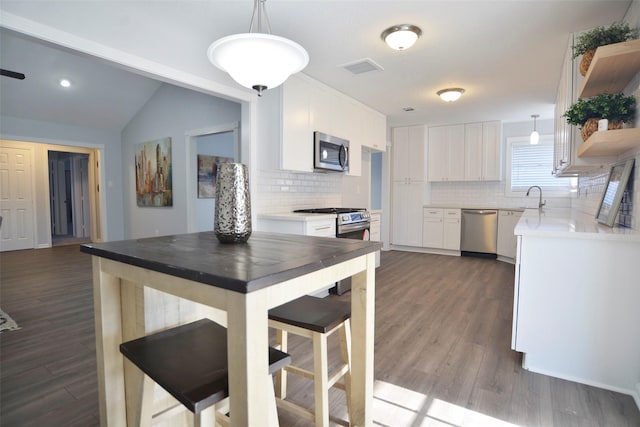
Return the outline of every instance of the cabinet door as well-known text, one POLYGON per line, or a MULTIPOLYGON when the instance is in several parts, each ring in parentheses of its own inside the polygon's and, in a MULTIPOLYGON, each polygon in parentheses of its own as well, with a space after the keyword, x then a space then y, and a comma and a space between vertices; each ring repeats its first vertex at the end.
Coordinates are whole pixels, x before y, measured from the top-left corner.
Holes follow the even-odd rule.
POLYGON ((406 182, 407 176, 407 166, 409 155, 409 128, 406 127, 393 128, 392 155, 392 175, 393 181, 400 182, 406 182))
POLYGON ((464 170, 465 146, 465 125, 456 125, 454 126, 448 126, 448 147, 449 151, 448 166, 448 181, 463 181, 465 174, 464 170))
POLYGON ((499 210, 498 223, 497 250, 498 255, 510 258, 515 259, 516 253, 517 238, 514 234, 514 229, 523 213, 515 211, 499 210))
POLYGON ((501 121, 483 122, 482 129, 482 139, 483 143, 482 160, 482 179, 486 181, 500 181, 502 176, 501 169, 502 162, 501 159, 502 147, 501 141, 502 137, 501 132, 501 121))
POLYGON ((465 180, 470 181, 478 181, 483 179, 483 172, 482 168, 483 162, 483 123, 471 123, 469 124, 465 124, 465 136, 464 140, 465 148, 464 153, 465 175, 465 180))
POLYGON ((443 223, 443 209, 431 208, 424 208, 423 213, 423 223, 422 246, 430 248, 437 248, 439 249, 443 247, 443 236, 444 232, 443 223))
POLYGON ((461 209, 445 209, 444 214, 444 223, 443 246, 444 249, 455 250, 460 250, 461 224, 461 209))
POLYGON ((444 231, 442 218, 424 218, 423 229, 423 235, 422 246, 430 248, 437 248, 439 249, 443 247, 443 235, 444 231))
POLYGON ((309 90, 309 97, 310 101, 309 118, 311 131, 317 131, 328 134, 332 134, 332 120, 331 116, 332 106, 332 98, 329 90, 318 85, 310 85, 309 90))
POLYGON ((362 138, 362 145, 377 151, 386 151, 386 117, 378 112, 362 107, 361 114, 362 138))
POLYGON ((281 168, 287 170, 313 172, 313 133, 309 126, 309 85, 305 82, 298 78, 291 78, 285 84, 283 90, 283 108, 282 117, 283 123, 281 147, 281 168))
POLYGON ((423 218, 422 214, 423 196, 423 189, 424 183, 420 182, 409 184, 405 184, 402 182, 394 182, 393 187, 392 222, 392 243, 397 245, 412 246, 418 247, 422 246, 422 234, 423 218))
POLYGON ((419 181, 424 181, 424 173, 425 137, 425 126, 411 126, 408 131, 409 133, 409 150, 407 167, 408 165, 408 177, 410 182, 419 181))
POLYGON ((448 177, 448 164, 449 160, 448 137, 448 131, 447 127, 442 126, 440 127, 433 127, 428 129, 428 151, 427 155, 428 161, 428 181, 446 181, 448 177))

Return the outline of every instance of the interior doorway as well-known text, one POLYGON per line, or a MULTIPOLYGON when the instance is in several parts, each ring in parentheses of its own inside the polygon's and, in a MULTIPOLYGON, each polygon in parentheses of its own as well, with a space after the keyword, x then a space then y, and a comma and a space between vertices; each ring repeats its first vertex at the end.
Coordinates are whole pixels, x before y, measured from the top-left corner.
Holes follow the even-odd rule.
POLYGON ((51 240, 53 246, 91 241, 91 228, 89 198, 89 155, 84 153, 65 152, 48 150, 50 210, 51 224, 51 240))

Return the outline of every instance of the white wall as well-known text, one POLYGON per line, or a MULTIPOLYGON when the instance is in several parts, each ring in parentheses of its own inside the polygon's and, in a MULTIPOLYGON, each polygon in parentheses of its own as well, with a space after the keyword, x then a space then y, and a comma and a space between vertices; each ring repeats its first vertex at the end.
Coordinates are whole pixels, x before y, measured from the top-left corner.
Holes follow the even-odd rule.
POLYGON ((122 160, 123 166, 124 220, 125 238, 134 238, 187 232, 187 180, 197 177, 186 177, 186 161, 185 132, 198 129, 240 121, 241 115, 240 104, 170 85, 164 84, 123 130, 122 135, 122 160), (136 206, 134 156, 136 144, 167 137, 172 137, 172 157, 173 207, 140 207, 136 206))
POLYGON ((36 192, 35 196, 36 202, 35 247, 49 246, 51 239, 48 213, 49 208, 48 177, 46 172, 47 162, 47 153, 46 144, 55 144, 79 147, 99 148, 102 152, 102 167, 103 179, 100 186, 104 195, 104 202, 102 206, 103 224, 107 227, 103 231, 103 240, 120 240, 124 238, 123 228, 122 159, 120 133, 115 131, 108 131, 70 126, 38 121, 21 119, 4 116, 0 116, 2 138, 32 142, 35 147, 36 180, 35 184, 36 192), (41 170, 44 166, 45 172, 41 170))

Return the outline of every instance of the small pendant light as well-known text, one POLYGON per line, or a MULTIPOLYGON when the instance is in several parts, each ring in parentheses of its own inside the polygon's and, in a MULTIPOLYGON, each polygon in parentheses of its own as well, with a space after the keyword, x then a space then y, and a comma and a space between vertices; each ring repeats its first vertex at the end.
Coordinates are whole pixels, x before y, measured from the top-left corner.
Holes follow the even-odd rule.
POLYGON ((537 145, 539 142, 539 134, 536 129, 536 119, 540 116, 536 114, 530 116, 533 118, 534 122, 533 130, 530 136, 530 144, 533 145, 537 145))

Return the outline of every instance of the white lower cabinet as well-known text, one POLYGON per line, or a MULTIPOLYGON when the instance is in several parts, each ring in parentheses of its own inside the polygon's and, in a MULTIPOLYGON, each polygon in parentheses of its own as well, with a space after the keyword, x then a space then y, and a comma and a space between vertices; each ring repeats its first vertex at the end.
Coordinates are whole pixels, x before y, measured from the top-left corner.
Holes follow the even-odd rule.
POLYGON ((498 221, 497 252, 498 256, 507 257, 505 258, 515 259, 516 255, 517 238, 514 234, 514 229, 523 213, 521 211, 507 210, 499 210, 498 221))
POLYGON ((461 226, 461 209, 444 209, 444 224, 443 247, 444 249, 455 250, 460 250, 461 226))
POLYGON ((461 209, 423 208, 423 247, 439 249, 460 250, 461 214, 461 209))
POLYGON ((425 208, 423 212, 423 223, 422 246, 432 248, 443 248, 444 223, 443 217, 444 213, 443 209, 439 209, 425 208))

